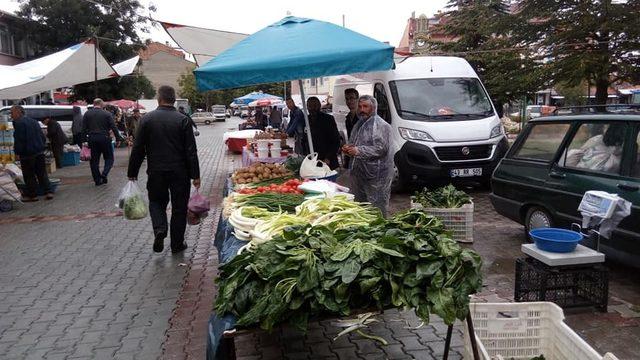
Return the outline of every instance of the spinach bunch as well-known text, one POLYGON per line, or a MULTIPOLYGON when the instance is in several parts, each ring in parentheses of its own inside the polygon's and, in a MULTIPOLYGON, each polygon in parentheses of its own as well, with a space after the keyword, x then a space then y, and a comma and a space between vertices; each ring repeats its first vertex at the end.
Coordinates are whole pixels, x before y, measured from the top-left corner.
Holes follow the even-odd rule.
POLYGON ((471 202, 471 197, 467 195, 464 191, 457 190, 451 183, 447 186, 431 191, 425 188, 421 191, 416 192, 411 198, 414 203, 418 203, 427 208, 459 208, 471 202))
POLYGON ((304 332, 309 318, 326 315, 347 316, 358 310, 376 308, 381 310, 390 307, 413 308, 418 316, 427 324, 431 313, 437 314, 448 324, 465 317, 468 310, 468 296, 478 290, 481 285, 481 258, 474 251, 461 248, 457 243, 446 236, 441 221, 420 211, 407 211, 388 220, 380 219, 369 226, 332 231, 325 227, 290 227, 280 236, 257 247, 254 251, 242 253, 221 267, 221 274, 218 281, 220 291, 214 307, 219 314, 232 313, 239 317, 238 326, 250 326, 258 324, 267 331, 286 320, 304 332))

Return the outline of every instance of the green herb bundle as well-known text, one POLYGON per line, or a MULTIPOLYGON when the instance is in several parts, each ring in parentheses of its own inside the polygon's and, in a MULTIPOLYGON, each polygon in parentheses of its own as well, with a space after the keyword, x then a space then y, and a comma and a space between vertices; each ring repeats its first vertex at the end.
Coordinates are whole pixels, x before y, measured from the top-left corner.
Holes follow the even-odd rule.
POLYGON ((246 206, 252 206, 265 209, 271 211, 283 211, 293 213, 295 212, 295 208, 304 201, 304 196, 297 194, 267 193, 256 193, 258 194, 243 195, 239 194, 234 196, 234 200, 238 205, 239 207, 246 206))
POLYGON ((219 314, 232 313, 239 317, 237 325, 242 326, 260 325, 263 329, 270 330, 275 326, 287 321, 302 330, 306 330, 308 318, 327 314, 345 316, 359 310, 373 308, 383 309, 388 307, 413 308, 423 321, 428 322, 431 313, 437 314, 448 324, 465 317, 468 310, 469 295, 476 292, 481 285, 481 258, 474 251, 461 248, 456 242, 443 235, 444 229, 441 221, 420 211, 409 211, 387 220, 379 220, 368 226, 332 231, 326 227, 289 227, 280 235, 248 252, 243 252, 221 267, 220 286, 215 308, 219 314))
POLYGON ((449 184, 448 186, 442 187, 432 191, 430 191, 425 188, 421 191, 416 192, 411 198, 414 203, 418 203, 427 208, 459 208, 471 202, 471 197, 467 195, 464 191, 457 190, 453 185, 449 184))

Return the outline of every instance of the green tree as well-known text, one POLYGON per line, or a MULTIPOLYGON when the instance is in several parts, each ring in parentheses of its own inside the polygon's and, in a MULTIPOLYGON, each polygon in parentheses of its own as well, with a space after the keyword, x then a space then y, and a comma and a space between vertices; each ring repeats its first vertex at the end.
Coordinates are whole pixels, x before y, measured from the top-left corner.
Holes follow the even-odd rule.
POLYGON ((615 1, 611 0, 577 1, 532 0, 520 0, 518 11, 514 17, 520 26, 513 28, 512 36, 515 42, 529 47, 538 60, 547 62, 550 74, 556 83, 564 83, 570 86, 576 86, 585 81, 595 86, 596 90, 595 99, 597 104, 605 104, 607 100, 607 90, 610 85, 622 81, 640 81, 640 59, 637 54, 640 37, 640 0, 615 1))
MULTIPOLYGON (((24 17, 29 22, 24 35, 28 37, 37 45, 36 52, 38 56, 45 55, 68 47, 81 42, 95 35, 102 38, 99 42, 99 48, 106 58, 113 64, 135 56, 137 50, 142 47, 139 36, 140 32, 148 32, 147 19, 140 14, 147 9, 137 0, 105 0, 95 1, 61 0, 19 0, 20 8, 18 15, 24 17)), ((100 81, 98 88, 100 96, 107 98, 111 95, 116 98, 123 97, 122 93, 131 92, 124 85, 136 85, 130 81, 122 83, 110 79, 100 81)), ((75 85, 76 98, 88 100, 93 99, 93 83, 75 85)), ((151 6, 149 10, 154 10, 151 6)))
POLYGON ((448 35, 454 37, 454 41, 444 43, 432 42, 430 47, 437 53, 451 54, 464 57, 474 68, 482 80, 496 107, 500 112, 504 104, 520 100, 524 96, 529 95, 543 85, 545 81, 543 66, 535 61, 526 51, 515 50, 510 35, 510 29, 515 28, 514 17, 509 14, 508 2, 499 0, 469 0, 465 1, 451 0, 448 6, 449 10, 444 14, 443 31, 448 35))

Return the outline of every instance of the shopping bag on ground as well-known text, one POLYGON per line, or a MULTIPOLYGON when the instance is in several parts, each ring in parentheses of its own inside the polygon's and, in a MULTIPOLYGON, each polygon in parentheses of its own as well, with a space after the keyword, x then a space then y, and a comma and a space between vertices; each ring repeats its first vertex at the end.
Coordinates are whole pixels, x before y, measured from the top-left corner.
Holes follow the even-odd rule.
POLYGON ((148 214, 148 206, 144 198, 144 194, 139 187, 136 181, 128 181, 122 191, 118 201, 118 206, 123 210, 125 219, 130 220, 137 220, 145 218, 148 214))
POLYGON ((89 161, 91 158, 91 152, 90 148, 86 145, 83 145, 80 154, 80 159, 83 161, 89 161))

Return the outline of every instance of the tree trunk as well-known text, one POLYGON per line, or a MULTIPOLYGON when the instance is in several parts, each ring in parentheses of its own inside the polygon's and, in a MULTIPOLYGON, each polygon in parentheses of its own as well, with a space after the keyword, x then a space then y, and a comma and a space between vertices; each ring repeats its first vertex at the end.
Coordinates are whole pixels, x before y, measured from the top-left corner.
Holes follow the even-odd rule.
POLYGON ((608 93, 609 83, 607 80, 598 80, 595 85, 596 85, 595 104, 598 105, 606 105, 608 97, 608 93))

